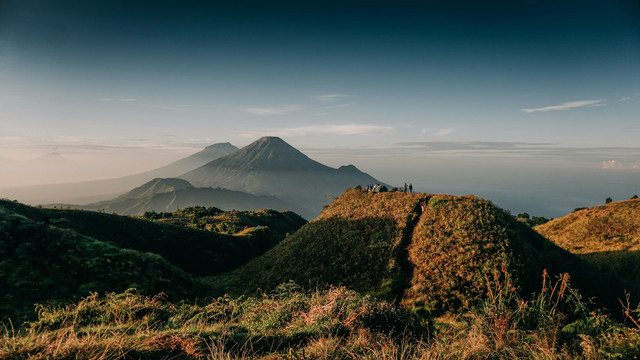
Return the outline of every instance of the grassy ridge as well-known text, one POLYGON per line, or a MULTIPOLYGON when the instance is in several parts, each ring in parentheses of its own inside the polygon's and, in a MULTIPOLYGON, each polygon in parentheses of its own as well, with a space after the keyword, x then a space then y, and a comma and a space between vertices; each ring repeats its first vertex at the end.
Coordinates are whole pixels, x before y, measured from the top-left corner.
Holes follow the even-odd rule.
POLYGON ((575 253, 582 254, 605 251, 640 250, 640 198, 623 201, 613 202, 609 204, 580 210, 566 216, 551 221, 545 224, 535 227, 538 232, 563 248, 575 253))
POLYGON ((487 278, 493 278, 495 273, 511 278, 513 288, 527 295, 533 292, 541 281, 544 268, 554 274, 568 272, 582 280, 580 274, 590 270, 587 265, 574 256, 558 247, 488 201, 472 196, 438 195, 431 197, 415 229, 409 249, 409 258, 414 267, 411 286, 406 292, 404 302, 408 305, 434 309, 468 308, 486 295, 487 278))
POLYGON ((253 294, 258 289, 268 290, 289 279, 310 286, 342 285, 366 294, 372 294, 387 300, 396 300, 417 310, 440 311, 468 308, 476 305, 487 296, 486 282, 497 274, 509 277, 514 291, 518 291, 527 298, 537 287, 545 270, 552 275, 568 272, 574 284, 589 297, 596 297, 600 303, 612 309, 619 309, 618 297, 623 297, 623 287, 619 280, 580 258, 560 248, 488 201, 472 196, 460 197, 456 196, 394 193, 373 193, 356 190, 348 190, 323 211, 321 215, 261 257, 256 258, 237 270, 206 279, 221 294, 253 294), (426 197, 428 201, 423 213, 420 202, 426 197))
POLYGON ((258 289, 269 290, 288 280, 311 286, 343 285, 363 293, 374 294, 386 299, 395 299, 401 291, 399 287, 405 277, 399 259, 408 224, 417 219, 416 209, 422 196, 396 193, 368 193, 357 190, 348 190, 325 209, 319 217, 301 228, 264 255, 251 261, 236 271, 210 279, 219 294, 252 294, 258 289))
POLYGON ((612 281, 620 282, 631 296, 633 302, 640 301, 640 282, 637 276, 640 272, 640 199, 630 199, 630 200, 614 202, 604 205, 583 209, 536 227, 535 230, 555 243, 559 246, 576 254, 593 266, 595 274, 604 274, 612 281))

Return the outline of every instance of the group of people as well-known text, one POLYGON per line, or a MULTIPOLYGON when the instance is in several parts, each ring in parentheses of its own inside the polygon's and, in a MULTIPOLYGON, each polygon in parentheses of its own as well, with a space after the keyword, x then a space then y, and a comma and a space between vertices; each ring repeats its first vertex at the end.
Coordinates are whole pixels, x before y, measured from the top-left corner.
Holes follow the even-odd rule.
POLYGON ((377 184, 373 185, 366 185, 365 189, 362 189, 365 191, 370 192, 368 191, 375 192, 379 192, 383 185, 377 184))
POLYGON ((408 186, 407 183, 405 183, 404 186, 404 193, 413 193, 413 187, 411 182, 408 186))
MULTIPOLYGON (((366 192, 385 192, 389 190, 384 185, 378 184, 374 184, 376 185, 366 185, 362 190, 366 192)), ((407 185, 407 183, 405 183, 403 188, 400 189, 405 193, 413 193, 413 186, 411 183, 407 185)), ((397 188, 392 188, 391 191, 396 191, 397 188)), ((360 189, 360 186, 356 187, 360 189)))

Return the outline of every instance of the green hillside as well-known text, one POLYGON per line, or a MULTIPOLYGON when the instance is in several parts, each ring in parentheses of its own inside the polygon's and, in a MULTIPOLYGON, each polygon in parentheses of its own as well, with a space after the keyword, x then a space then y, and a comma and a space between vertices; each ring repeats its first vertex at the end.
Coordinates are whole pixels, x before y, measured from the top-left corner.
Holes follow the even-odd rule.
POLYGON ((179 299, 199 293, 203 288, 191 275, 168 262, 157 254, 130 249, 124 249, 103 241, 26 217, 0 206, 0 289, 0 319, 10 315, 16 320, 32 314, 34 303, 64 303, 93 292, 122 291, 132 287, 150 294, 165 292, 173 298, 179 299))
POLYGON ((550 275, 569 272, 573 283, 590 295, 600 294, 600 300, 610 306, 617 306, 617 300, 606 293, 623 294, 616 282, 594 273, 589 264, 555 245, 486 200, 471 196, 457 196, 393 193, 374 193, 357 190, 348 190, 323 211, 319 218, 309 223, 262 256, 254 259, 235 271, 208 278, 218 293, 250 294, 259 289, 271 289, 290 279, 308 286, 342 285, 360 292, 379 296, 385 299, 401 301, 405 306, 432 311, 440 311, 472 307, 487 295, 487 282, 498 278, 527 296, 540 287, 545 268, 550 275), (421 204, 422 200, 426 200, 424 213, 421 204))
POLYGON ((108 214, 77 210, 41 209, 6 200, 0 200, 0 286, 3 290, 0 308, 0 317, 30 313, 34 302, 48 302, 61 303, 97 291, 123 291, 130 287, 136 287, 147 293, 165 292, 178 298, 192 297, 203 293, 204 289, 194 277, 219 273, 239 267, 253 257, 261 255, 303 224, 304 220, 295 214, 266 211, 245 215, 256 223, 261 223, 260 228, 253 227, 235 235, 190 229, 185 227, 108 214))

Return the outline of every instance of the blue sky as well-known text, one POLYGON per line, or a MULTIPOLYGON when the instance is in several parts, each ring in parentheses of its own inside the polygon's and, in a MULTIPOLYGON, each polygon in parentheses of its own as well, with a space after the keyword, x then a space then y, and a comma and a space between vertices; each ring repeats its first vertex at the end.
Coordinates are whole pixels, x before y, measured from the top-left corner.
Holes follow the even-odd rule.
POLYGON ((335 166, 350 162, 387 182, 404 182, 407 173, 426 190, 489 194, 494 187, 504 190, 509 176, 531 172, 523 180, 533 188, 549 177, 567 173, 566 181, 593 179, 585 188, 597 199, 616 189, 622 194, 639 192, 640 156, 640 4, 636 1, 406 1, 213 2, 205 7, 198 1, 56 1, 6 0, 0 3, 0 157, 24 161, 55 151, 79 164, 99 164, 104 171, 94 171, 94 176, 121 175, 158 166, 191 153, 210 143, 229 141, 241 147, 264 135, 278 135, 316 159, 335 166))

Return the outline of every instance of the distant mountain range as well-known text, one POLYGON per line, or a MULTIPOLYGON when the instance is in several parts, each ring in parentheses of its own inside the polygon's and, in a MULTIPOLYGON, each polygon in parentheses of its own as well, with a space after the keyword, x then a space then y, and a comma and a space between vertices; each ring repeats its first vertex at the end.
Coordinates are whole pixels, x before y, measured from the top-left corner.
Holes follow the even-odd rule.
POLYGON ((84 182, 17 187, 0 189, 0 196, 19 200, 26 203, 71 203, 82 204, 111 199, 156 178, 176 177, 216 159, 237 151, 239 149, 229 143, 218 143, 209 146, 192 155, 157 169, 137 174, 116 178, 84 182))
POLYGON ((247 192, 256 195, 269 195, 311 209, 314 213, 313 218, 319 213, 323 205, 328 204, 333 197, 337 197, 347 189, 359 184, 362 185, 380 183, 380 181, 359 170, 353 165, 343 166, 337 169, 329 167, 311 159, 278 137, 263 137, 238 151, 210 162, 179 177, 187 180, 195 186, 209 186, 247 192))
POLYGON ((217 188, 195 188, 186 180, 174 178, 157 178, 114 199, 85 205, 73 205, 73 207, 80 207, 87 210, 103 210, 107 212, 112 212, 124 215, 141 215, 147 211, 170 212, 192 206, 216 207, 222 210, 257 210, 261 209, 290 210, 302 215, 310 213, 308 209, 286 202, 271 196, 257 196, 243 192, 217 188))
POLYGON ((351 165, 332 168, 313 160, 278 137, 264 137, 240 149, 228 143, 214 144, 197 153, 155 170, 119 178, 79 183, 36 186, 3 190, 0 195, 29 203, 49 204, 133 215, 138 215, 148 211, 173 211, 179 208, 198 205, 213 206, 223 209, 256 210, 263 208, 294 211, 308 219, 315 218, 324 206, 347 189, 359 185, 382 183, 351 165))

